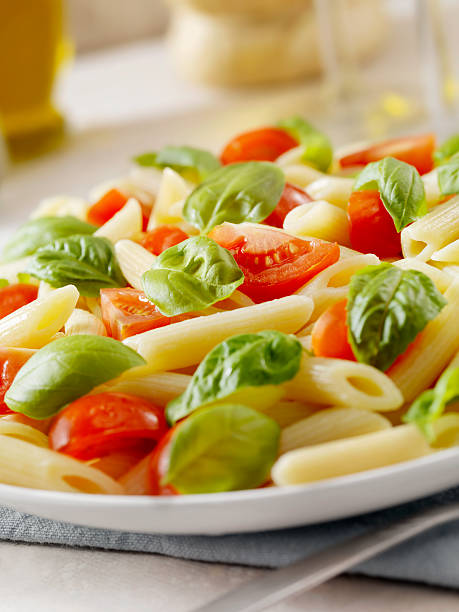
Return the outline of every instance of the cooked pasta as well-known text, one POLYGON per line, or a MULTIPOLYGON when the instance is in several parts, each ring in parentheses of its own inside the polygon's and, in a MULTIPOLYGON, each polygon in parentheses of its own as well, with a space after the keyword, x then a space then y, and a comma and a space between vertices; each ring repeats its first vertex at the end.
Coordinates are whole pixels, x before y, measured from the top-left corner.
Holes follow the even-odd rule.
POLYGON ((324 200, 318 200, 313 202, 300 205, 288 213, 284 221, 284 229, 290 233, 297 236, 315 237, 345 245, 349 245, 349 236, 347 215, 343 210, 324 200))
POLYGON ((159 373, 128 379, 121 378, 96 388, 94 392, 99 393, 108 391, 126 393, 131 393, 143 398, 150 399, 161 406, 165 406, 173 399, 185 391, 190 381, 191 376, 173 372, 159 372, 159 373))
POLYGON ((95 232, 95 236, 103 237, 108 239, 114 243, 124 239, 129 239, 134 235, 142 231, 142 211, 139 203, 135 198, 130 198, 122 209, 118 212, 95 232))
POLYGON ((350 178, 329 176, 324 176, 307 185, 307 193, 315 200, 324 200, 346 211, 349 199, 353 188, 354 180, 350 178))
POLYGON ((446 271, 440 270, 432 265, 430 265, 415 257, 411 257, 393 261, 394 265, 405 270, 417 270, 423 273, 432 280, 440 292, 444 293, 451 284, 453 280, 452 276, 446 271))
POLYGON ((51 216, 65 216, 70 215, 84 221, 86 220, 89 204, 85 199, 62 195, 42 200, 31 216, 32 219, 51 216))
POLYGON ((84 310, 76 308, 67 320, 64 327, 66 336, 74 335, 89 334, 102 336, 106 336, 107 334, 103 321, 93 314, 84 310))
POLYGON ((178 173, 169 168, 165 168, 155 204, 148 225, 149 230, 160 224, 175 223, 180 223, 183 219, 181 212, 181 204, 191 191, 191 187, 186 182, 178 173), (179 203, 178 209, 173 207, 179 203))
POLYGON ((142 290, 141 276, 154 264, 155 256, 138 244, 130 240, 121 240, 115 244, 115 248, 120 266, 124 276, 131 286, 137 289, 142 290))

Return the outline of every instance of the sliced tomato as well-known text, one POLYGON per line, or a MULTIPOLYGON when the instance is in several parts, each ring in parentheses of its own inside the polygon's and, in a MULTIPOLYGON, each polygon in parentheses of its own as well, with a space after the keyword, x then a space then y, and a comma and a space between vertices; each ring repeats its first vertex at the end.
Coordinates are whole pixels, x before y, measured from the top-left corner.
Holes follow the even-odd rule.
POLYGON ((420 174, 424 174, 433 169, 434 164, 433 159, 433 155, 435 148, 435 136, 431 133, 416 136, 387 140, 345 156, 339 159, 339 163, 342 168, 364 166, 371 162, 377 161, 386 157, 390 156, 410 164, 416 167, 420 174))
POLYGON ((274 211, 265 219, 263 223, 272 226, 282 228, 284 223, 285 218, 290 211, 303 204, 313 201, 311 197, 303 190, 289 183, 286 183, 280 199, 274 211))
POLYGON ((143 398, 127 394, 111 392, 85 396, 73 402, 58 414, 53 421, 49 434, 50 448, 82 460, 87 460, 130 449, 145 450, 145 455, 166 432, 168 428, 165 419, 163 409, 143 398))
POLYGON ((347 312, 346 309, 347 300, 345 299, 333 304, 323 312, 314 325, 311 338, 312 342, 312 348, 315 356, 322 357, 336 358, 356 361, 348 338, 348 327, 346 321, 347 312))
POLYGON ((352 192, 348 206, 349 232, 352 248, 363 253, 373 253, 380 257, 398 257, 401 253, 401 241, 400 234, 396 231, 393 219, 385 208, 378 191, 374 190, 352 192))
POLYGON ((242 133, 231 140, 225 147, 220 157, 222 164, 256 160, 257 161, 274 161, 281 155, 294 147, 298 146, 298 142, 283 129, 271 127, 267 127, 242 133))
POLYGON ((340 252, 338 244, 325 242, 318 239, 303 240, 281 231, 266 226, 246 223, 239 224, 225 223, 211 230, 209 237, 230 251, 244 274, 245 280, 239 289, 257 302, 261 302, 290 295, 318 273, 339 259, 340 252))
POLYGON ((102 317, 108 332, 113 338, 120 340, 153 329, 165 326, 191 317, 193 315, 187 314, 168 317, 162 314, 148 299, 143 292, 132 288, 124 288, 118 289, 111 288, 100 290, 101 300, 102 317))
POLYGON ((151 495, 177 495, 180 493, 171 485, 162 485, 161 481, 168 470, 172 438, 180 424, 177 424, 176 426, 169 430, 166 434, 160 441, 152 453, 149 468, 149 487, 151 495))
POLYGON ((30 357, 32 353, 22 349, 16 348, 4 348, 0 347, 0 415, 13 414, 14 412, 10 410, 4 401, 4 397, 11 385, 17 373, 30 357))
POLYGON ((189 238, 189 236, 182 230, 176 226, 168 225, 161 225, 152 230, 145 233, 138 239, 139 244, 153 254, 157 256, 167 249, 180 243, 189 238))
POLYGON ((38 295, 38 287, 31 284, 17 283, 0 288, 0 319, 8 315, 36 299, 38 295))
MULTIPOLYGON (((112 189, 107 192, 96 202, 89 208, 87 215, 88 222, 99 226, 104 224, 108 221, 118 212, 122 209, 127 202, 129 198, 124 195, 117 189, 112 189)), ((143 223, 143 230, 146 230, 151 212, 151 208, 142 203, 140 203, 142 209, 143 223)))

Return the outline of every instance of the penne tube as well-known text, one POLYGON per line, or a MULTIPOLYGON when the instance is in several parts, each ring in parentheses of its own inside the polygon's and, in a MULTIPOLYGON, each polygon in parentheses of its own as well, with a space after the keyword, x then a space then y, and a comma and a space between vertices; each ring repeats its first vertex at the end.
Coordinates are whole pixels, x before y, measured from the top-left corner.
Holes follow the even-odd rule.
POLYGON ((2 436, 7 436, 27 442, 44 448, 48 448, 48 436, 37 429, 29 425, 19 422, 0 418, 0 441, 2 440, 2 436))
POLYGON ((56 289, 44 281, 40 281, 39 285, 38 294, 38 298, 42 298, 48 295, 53 291, 56 289))
POLYGON ((86 464, 93 468, 101 471, 116 480, 117 480, 131 469, 147 454, 137 449, 131 449, 114 453, 86 462, 86 464))
POLYGON ((81 220, 86 221, 87 217, 87 212, 90 204, 84 199, 65 195, 59 195, 49 198, 43 199, 31 215, 31 219, 53 216, 73 216, 81 220))
POLYGON ((4 279, 8 281, 8 283, 13 284, 18 282, 18 274, 25 272, 29 264, 31 257, 26 257, 11 262, 0 264, 0 279, 4 279))
POLYGON ((77 289, 72 285, 68 285, 52 292, 43 298, 39 298, 17 310, 0 320, 0 346, 34 348, 40 348, 47 344, 56 333, 62 328, 73 311, 78 300, 79 294, 77 289))
POLYGON ((428 208, 431 208, 437 205, 442 198, 438 182, 438 171, 436 168, 431 171, 421 176, 424 186, 426 201, 428 208))
POLYGON ((143 274, 152 267, 156 257, 140 245, 130 240, 121 240, 115 244, 115 249, 119 264, 124 276, 131 286, 139 290, 143 290, 141 279, 143 274))
MULTIPOLYGON (((287 333, 294 333, 303 327, 308 321, 313 308, 312 300, 301 296, 289 296, 279 299, 239 309, 186 320, 127 338, 124 343, 142 355, 148 364, 144 373, 165 370, 175 370, 199 363, 212 348, 229 337, 239 334, 273 329, 287 333)), ((132 376, 136 369, 130 371, 132 376)))
POLYGON ((344 211, 347 218, 347 208, 350 196, 353 189, 354 179, 352 178, 331 176, 332 175, 326 175, 314 181, 307 186, 307 193, 315 200, 325 200, 338 207, 344 211))
POLYGON ((174 399, 185 391, 191 380, 191 376, 184 374, 169 372, 160 372, 155 374, 129 379, 120 378, 100 386, 94 389, 93 393, 112 392, 117 392, 131 394, 150 400, 160 406, 166 406, 168 402, 174 399))
MULTIPOLYGON (((286 181, 303 189, 307 189, 310 184, 316 181, 324 176, 324 174, 310 166, 298 163, 299 164, 292 164, 284 166, 281 166, 285 176, 286 181)), ((279 159, 275 161, 278 163, 279 159)))
POLYGON ((114 243, 124 239, 128 239, 142 231, 142 210, 138 201, 134 198, 130 198, 122 209, 120 210, 94 233, 94 236, 106 238, 114 243))
POLYGON ((284 229, 293 235, 303 237, 314 237, 333 242, 337 242, 346 246, 350 246, 349 235, 349 222, 345 211, 324 200, 316 200, 318 201, 309 202, 296 207, 288 213, 284 221, 284 229))
POLYGON ((347 360, 304 356, 298 374, 290 381, 284 384, 287 398, 317 404, 347 406, 381 412, 396 410, 402 405, 403 397, 399 390, 389 377, 372 366, 347 360))
POLYGON ((432 445, 435 448, 441 449, 459 445, 459 414, 452 412, 442 416, 432 424, 433 431, 435 436, 432 445))
POLYGON ((122 487, 114 480, 102 472, 66 455, 5 435, 0 435, 0 482, 6 484, 37 489, 70 492, 105 494, 119 494, 123 492, 122 487))
POLYGON ((106 329, 104 323, 98 317, 87 311, 76 308, 72 313, 65 324, 65 336, 76 335, 89 334, 103 336, 107 335, 106 329))
POLYGON ((459 330, 457 322, 459 307, 459 280, 453 282, 444 295, 448 302, 436 318, 429 322, 421 334, 419 339, 407 354, 390 368, 389 376, 401 391, 406 402, 411 402, 423 391, 431 386, 459 350, 459 330))
POLYGON ((432 450, 424 436, 416 426, 411 424, 387 429, 350 438, 338 440, 290 451, 283 455, 277 460, 272 469, 272 479, 277 486, 300 484, 351 474, 378 468, 418 458, 430 454, 432 450))
POLYGON ((23 414, 19 413, 12 414, 8 414, 0 418, 0 422, 9 422, 27 425, 35 429, 44 434, 47 434, 51 426, 52 418, 42 419, 41 420, 33 419, 23 414))
POLYGON ((164 168, 162 175, 162 179, 159 188, 155 204, 150 217, 147 229, 150 230, 157 226, 162 224, 179 223, 183 220, 180 207, 179 211, 172 210, 174 205, 184 200, 191 193, 192 189, 190 185, 176 172, 170 168, 164 168))
POLYGON ((149 467, 151 459, 151 454, 143 459, 120 478, 118 482, 123 488, 123 493, 130 495, 146 495, 150 494, 149 479, 149 467))
POLYGON ((285 428, 281 433, 280 450, 281 454, 297 448, 319 444, 335 440, 357 436, 391 428, 391 422, 386 418, 378 413, 356 408, 335 407, 317 411, 311 415, 285 428))
POLYGON ((451 275, 446 272, 426 263, 419 259, 414 257, 403 259, 394 261, 392 264, 404 270, 417 270, 427 275, 432 281, 440 292, 444 293, 451 284, 453 279, 451 275))
POLYGON ((263 409, 263 413, 277 422, 281 428, 287 427, 292 424, 299 421, 312 414, 323 407, 311 404, 306 404, 298 401, 290 400, 281 400, 270 406, 263 409))

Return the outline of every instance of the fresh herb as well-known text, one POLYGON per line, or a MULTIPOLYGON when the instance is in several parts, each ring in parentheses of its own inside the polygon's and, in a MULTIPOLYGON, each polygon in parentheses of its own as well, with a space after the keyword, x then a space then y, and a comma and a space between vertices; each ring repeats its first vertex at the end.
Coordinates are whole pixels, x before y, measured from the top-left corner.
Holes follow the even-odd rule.
POLYGON ((388 369, 398 356, 404 352, 408 346, 425 327, 430 320, 434 319, 445 305, 446 301, 430 279, 424 274, 415 270, 403 270, 388 263, 368 266, 352 276, 350 284, 347 307, 347 321, 350 342, 354 353, 358 361, 366 363, 384 371, 388 369))
POLYGON ((415 167, 391 157, 387 157, 379 161, 368 164, 359 174, 354 185, 354 190, 371 190, 375 189, 379 191, 382 202, 394 221, 395 227, 398 233, 407 225, 425 214, 427 210, 424 187, 421 177, 415 167))
POLYGON ((71 283, 76 286, 82 296, 98 297, 101 288, 126 286, 126 282, 119 267, 113 247, 106 238, 82 235, 59 239, 47 246, 41 248, 36 252, 28 266, 27 272, 33 276, 48 283, 54 287, 61 287, 71 283))
POLYGON ((2 258, 5 262, 11 261, 32 255, 40 248, 48 244, 57 239, 75 235, 92 234, 97 228, 74 217, 70 216, 64 217, 44 217, 29 221, 16 231, 12 238, 6 245, 3 251, 2 258))
POLYGON ((446 140, 435 152, 433 156, 436 164, 441 164, 450 159, 454 155, 459 152, 459 134, 455 134, 446 140))
POLYGON ((183 209, 183 216, 191 224, 199 228, 203 233, 207 233, 214 227, 226 221, 234 223, 240 223, 245 221, 258 223, 269 216, 279 201, 285 185, 285 178, 281 169, 270 162, 245 162, 231 164, 214 172, 188 196, 183 209))
POLYGON ((210 493, 255 488, 267 481, 272 466, 277 456, 279 444, 280 428, 274 420, 251 408, 235 404, 221 404, 204 409, 192 415, 178 426, 171 440, 168 469, 161 483, 163 485, 170 484, 182 494, 210 493))
POLYGON ((145 153, 134 158, 134 161, 141 166, 161 168, 169 167, 188 178, 192 179, 198 182, 206 179, 209 174, 218 169, 221 165, 218 159, 211 153, 205 150, 187 146, 166 146, 158 152, 145 153))
POLYGON ((6 279, 1 278, 0 281, 0 288, 3 288, 9 285, 9 281, 6 279))
POLYGON ((295 116, 278 122, 278 126, 284 129, 302 145, 303 151, 301 159, 306 164, 311 165, 324 172, 328 171, 332 162, 333 156, 333 150, 329 139, 308 122, 299 116, 295 116))
POLYGON ((44 419, 55 415, 67 404, 88 393, 97 386, 117 377, 127 370, 139 366, 146 365, 144 359, 134 351, 120 342, 110 338, 91 335, 76 335, 57 339, 35 353, 19 371, 5 397, 5 402, 10 409, 36 419, 44 419))
POLYGON ((437 169, 438 183, 442 196, 458 194, 459 192, 459 154, 457 154, 443 164, 439 165, 437 169))
POLYGON ((185 392, 168 404, 166 411, 166 415, 171 425, 202 406, 221 400, 242 389, 267 385, 278 385, 293 378, 299 370, 302 350, 301 344, 294 336, 275 331, 263 331, 255 334, 244 334, 231 337, 215 347, 203 360, 194 374, 185 392))
POLYGON ((167 316, 172 316, 206 308, 218 301, 229 297, 244 280, 244 275, 237 265, 231 253, 212 240, 204 236, 190 238, 176 245, 165 250, 155 261, 151 269, 144 274, 142 278, 143 289, 148 299, 153 302, 161 313, 167 316))

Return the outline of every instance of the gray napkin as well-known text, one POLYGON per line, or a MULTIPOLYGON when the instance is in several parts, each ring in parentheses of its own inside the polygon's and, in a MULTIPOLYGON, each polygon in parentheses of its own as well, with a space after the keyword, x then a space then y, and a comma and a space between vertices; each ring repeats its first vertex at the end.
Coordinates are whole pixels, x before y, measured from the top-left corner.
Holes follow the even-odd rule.
MULTIPOLYGON (((376 527, 389 524, 419 510, 445 504, 459 500, 459 487, 425 499, 389 509, 343 520, 298 528, 275 531, 223 536, 176 536, 141 534, 89 528, 58 522, 20 513, 6 507, 0 508, 0 540, 97 548, 112 550, 154 553, 195 560, 274 568, 287 565, 320 550, 376 527)), ((459 521, 434 529, 357 567, 354 573, 400 580, 407 580, 454 588, 459 588, 459 521)))

